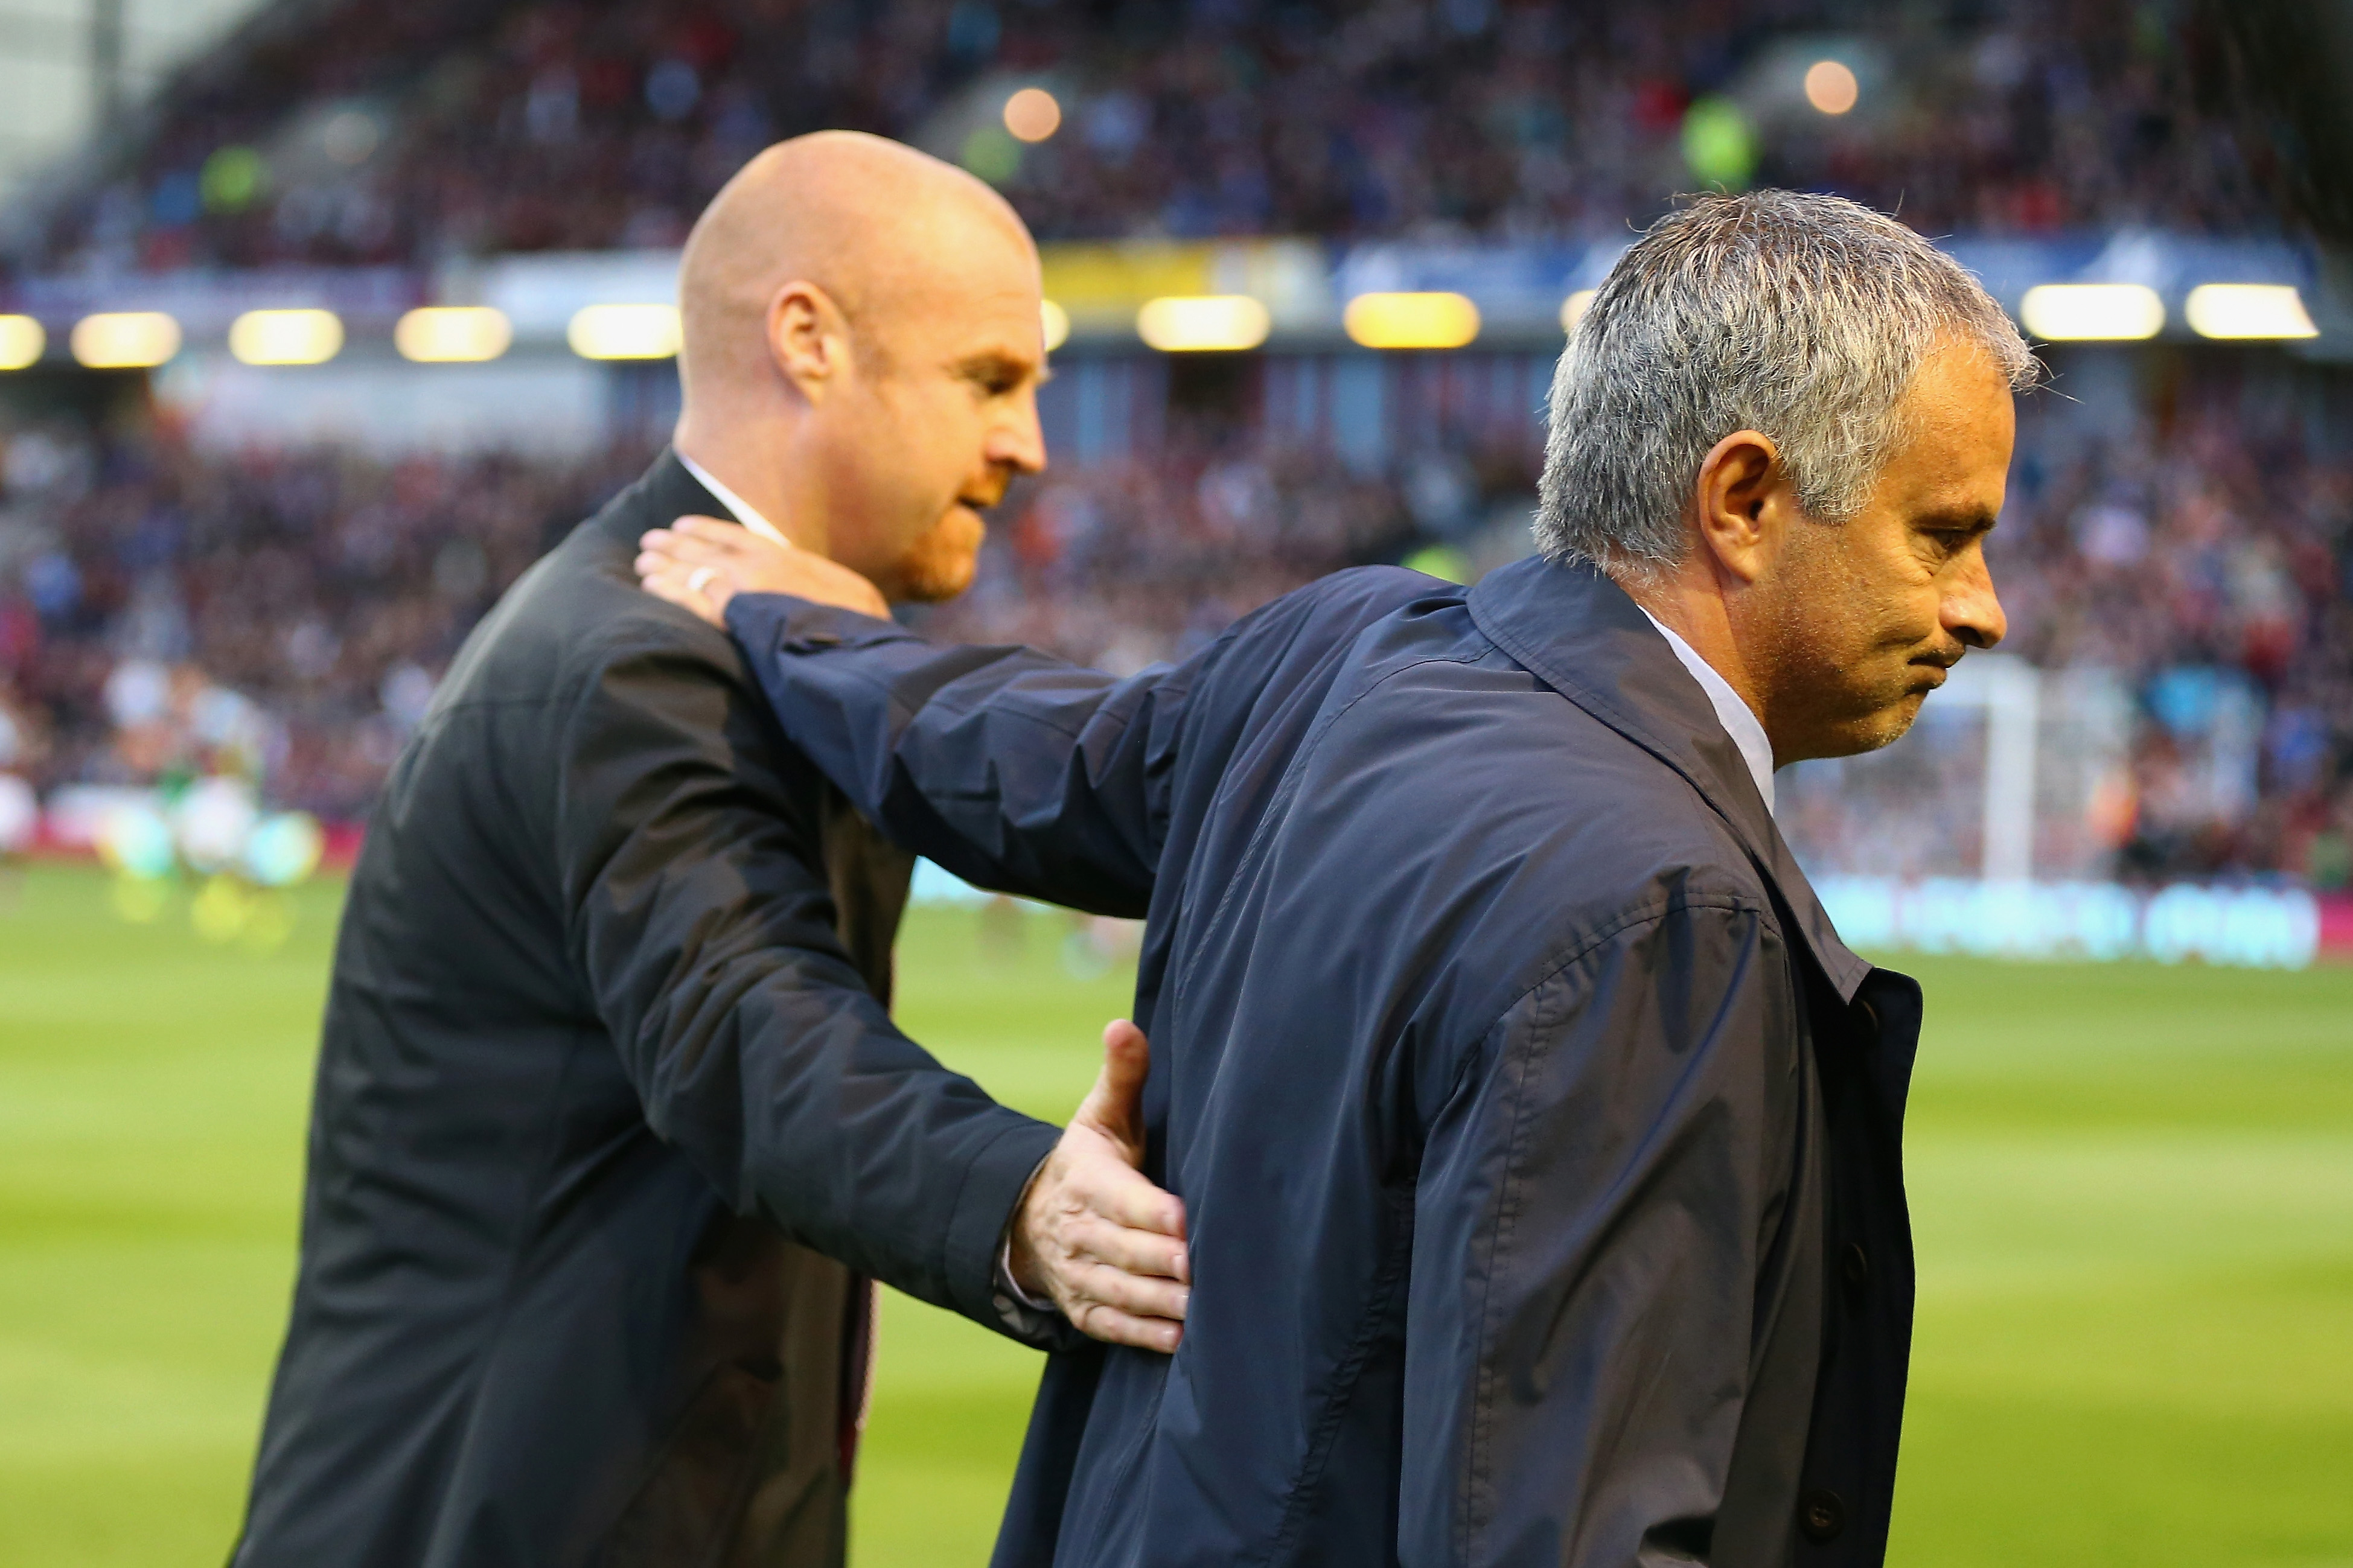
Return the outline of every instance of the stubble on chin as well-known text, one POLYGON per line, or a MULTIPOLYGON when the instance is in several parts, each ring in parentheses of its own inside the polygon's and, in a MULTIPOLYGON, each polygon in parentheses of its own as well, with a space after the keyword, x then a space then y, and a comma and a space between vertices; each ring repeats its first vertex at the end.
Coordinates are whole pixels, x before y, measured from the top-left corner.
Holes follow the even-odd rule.
POLYGON ((911 545, 897 563, 898 598, 915 603, 941 603, 956 597, 970 587, 976 571, 977 554, 986 535, 986 527, 976 514, 961 508, 950 512, 911 545))

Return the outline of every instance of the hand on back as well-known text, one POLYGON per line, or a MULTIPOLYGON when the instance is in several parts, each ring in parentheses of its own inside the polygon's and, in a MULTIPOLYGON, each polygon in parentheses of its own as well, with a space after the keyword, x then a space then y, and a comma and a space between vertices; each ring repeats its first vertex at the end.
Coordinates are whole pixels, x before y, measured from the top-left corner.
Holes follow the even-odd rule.
POLYGON ((1145 1136, 1140 1100, 1149 1063, 1147 1038, 1134 1024, 1121 1019, 1105 1026, 1105 1063, 1093 1088, 1032 1183, 1015 1218, 1010 1261, 1015 1279, 1029 1293, 1050 1295, 1074 1326, 1092 1338, 1170 1354, 1179 1343, 1189 1301, 1190 1275, 1184 1203, 1141 1174, 1145 1136))

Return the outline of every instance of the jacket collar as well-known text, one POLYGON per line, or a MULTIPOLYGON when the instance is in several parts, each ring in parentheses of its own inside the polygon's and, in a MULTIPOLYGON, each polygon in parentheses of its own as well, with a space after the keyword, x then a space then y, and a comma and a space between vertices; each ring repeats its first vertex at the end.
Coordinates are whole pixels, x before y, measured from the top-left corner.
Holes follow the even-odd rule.
POLYGON ((586 526, 612 542, 627 544, 632 556, 636 555, 638 537, 650 527, 666 526, 681 515, 693 513, 733 521, 734 514, 692 476, 667 446, 644 473, 628 488, 614 497, 586 526))
POLYGON ((1871 967, 1843 944, 1769 815, 1744 760, 1698 684, 1630 597, 1595 567, 1531 558, 1493 572, 1471 589, 1467 601, 1474 622, 1487 637, 1567 699, 1682 774, 1731 827, 1788 908, 1817 962, 1844 1000, 1850 1001, 1871 967))

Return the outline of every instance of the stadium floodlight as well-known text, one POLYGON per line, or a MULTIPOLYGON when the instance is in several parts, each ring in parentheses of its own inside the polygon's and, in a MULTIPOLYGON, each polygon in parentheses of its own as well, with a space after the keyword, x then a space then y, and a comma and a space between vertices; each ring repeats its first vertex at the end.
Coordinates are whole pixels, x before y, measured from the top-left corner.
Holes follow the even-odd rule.
POLYGON ((2041 285, 2027 290, 2021 303, 2021 320, 2030 333, 2047 341, 2135 341, 2153 338, 2162 330, 2166 318, 2165 305, 2155 290, 2143 285, 2125 283, 2041 285))
POLYGON ((567 342, 580 357, 599 360, 651 360, 676 357, 683 336, 678 307, 666 304, 604 304, 586 307, 573 316, 567 329, 567 342))
POLYGON ((1208 296, 1169 296, 1149 300, 1139 310, 1136 321, 1138 334, 1148 346, 1165 352, 1228 352, 1251 350, 1263 342, 1271 331, 1271 318, 1263 302, 1250 295, 1212 295, 1208 296))
POLYGON ((405 313, 395 325, 394 344, 402 356, 416 363, 480 363, 500 358, 512 344, 512 330, 509 318, 498 309, 483 306, 418 307, 405 313))
POLYGON ((1050 353, 1060 348, 1070 336, 1071 323, 1067 310, 1051 300, 1041 300, 1041 325, 1044 349, 1050 353))
POLYGON ((2191 328, 2203 337, 2224 340, 2276 340, 2314 338, 2319 335, 2295 288, 2285 285, 2237 284, 2205 284, 2191 289, 2185 303, 2185 316, 2191 328))
POLYGON ((15 371, 31 366, 40 360, 47 348, 47 331, 37 319, 24 315, 0 315, 0 371, 15 371))
POLYGON ((1803 75, 1803 92, 1810 105, 1823 115, 1835 117, 1845 114, 1854 108, 1859 99, 1859 81, 1852 68, 1839 59, 1826 58, 1813 63, 1803 75))
POLYGON ((342 349, 344 340, 343 325, 333 312, 319 309, 251 310, 234 319, 227 337, 230 353, 243 363, 260 366, 313 365, 332 360, 342 349))
POLYGON ((1460 293, 1432 291, 1429 292, 1377 292, 1359 295, 1349 300, 1344 311, 1343 326, 1350 339, 1361 346, 1375 349, 1454 349, 1474 342, 1480 331, 1480 314, 1474 302, 1460 293))
POLYGON ((1598 293, 1597 289, 1588 288, 1572 291, 1564 300, 1560 313, 1561 325, 1565 333, 1572 333, 1593 302, 1598 293))
POLYGON ((1043 142, 1052 136, 1061 124, 1062 110, 1052 94, 1039 87, 1025 87, 1010 95, 1004 105, 1002 118, 1007 131, 1020 142, 1033 143, 1043 142))
POLYGON ((69 345, 76 361, 91 369, 142 369, 162 365, 175 355, 182 344, 182 331, 174 318, 160 311, 100 312, 81 318, 70 331, 69 345))

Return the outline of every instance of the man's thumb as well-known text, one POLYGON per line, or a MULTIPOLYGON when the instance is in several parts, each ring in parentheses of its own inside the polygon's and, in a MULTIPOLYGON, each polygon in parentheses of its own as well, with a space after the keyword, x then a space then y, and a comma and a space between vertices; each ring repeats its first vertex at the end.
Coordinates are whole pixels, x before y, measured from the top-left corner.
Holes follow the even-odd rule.
POLYGON ((1131 1021, 1122 1019, 1110 1022, 1103 1031, 1104 1061, 1096 1083, 1080 1110, 1078 1120, 1091 1123, 1108 1135, 1132 1144, 1141 1144, 1143 1119, 1141 1099, 1149 1068, 1149 1045, 1145 1033, 1131 1021))

